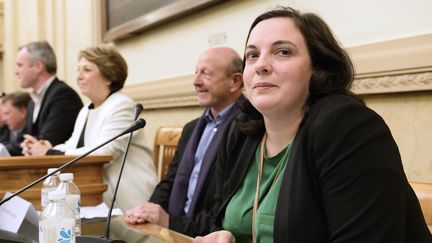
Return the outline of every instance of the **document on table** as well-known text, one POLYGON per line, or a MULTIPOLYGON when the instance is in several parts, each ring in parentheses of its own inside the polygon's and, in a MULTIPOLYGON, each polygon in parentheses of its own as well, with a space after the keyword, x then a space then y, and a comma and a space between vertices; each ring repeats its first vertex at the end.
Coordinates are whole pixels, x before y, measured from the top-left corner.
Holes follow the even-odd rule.
MULTIPOLYGON (((99 219, 103 218, 107 218, 108 213, 109 209, 107 205, 103 202, 102 203, 96 206, 85 206, 81 207, 80 215, 82 219, 93 219, 97 218, 99 219)), ((118 208, 114 208, 112 212, 112 216, 121 215, 123 215, 123 212, 118 208)))

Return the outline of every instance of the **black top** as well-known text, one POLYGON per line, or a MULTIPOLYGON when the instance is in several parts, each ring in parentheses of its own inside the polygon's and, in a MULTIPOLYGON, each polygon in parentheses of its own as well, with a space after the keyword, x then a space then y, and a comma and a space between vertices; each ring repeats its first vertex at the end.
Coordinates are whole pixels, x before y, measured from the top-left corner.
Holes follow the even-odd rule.
MULTIPOLYGON (((398 148, 386 124, 378 114, 348 96, 339 95, 324 98, 316 103, 302 123, 293 142, 291 155, 285 170, 274 217, 274 242, 369 242, 407 242, 418 243, 432 242, 431 234, 427 227, 416 196, 410 186, 404 173, 398 148)), ((225 144, 218 155, 217 171, 219 182, 216 206, 222 205, 214 221, 216 229, 220 229, 224 211, 230 199, 236 192, 246 173, 252 157, 262 137, 262 133, 255 135, 245 135, 233 122, 233 127, 225 138, 225 144)))

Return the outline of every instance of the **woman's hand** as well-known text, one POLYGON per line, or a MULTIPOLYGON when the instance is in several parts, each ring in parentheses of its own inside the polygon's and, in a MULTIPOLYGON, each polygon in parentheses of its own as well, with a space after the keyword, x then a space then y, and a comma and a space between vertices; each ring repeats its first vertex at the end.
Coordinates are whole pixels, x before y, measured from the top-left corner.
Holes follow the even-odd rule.
POLYGON ((196 243, 235 243, 235 238, 230 232, 226 230, 221 230, 223 231, 218 231, 214 232, 202 237, 200 236, 196 237, 193 242, 196 243))
POLYGON ((26 135, 23 135, 24 139, 20 146, 22 149, 22 153, 26 156, 31 156, 31 148, 34 143, 38 142, 38 140, 34 137, 28 134, 24 134, 26 135))
POLYGON ((53 147, 51 143, 47 140, 40 140, 32 144, 32 146, 30 146, 30 154, 33 156, 43 156, 47 154, 47 151, 53 147))
POLYGON ((24 155, 29 156, 41 156, 46 155, 47 151, 53 147, 51 143, 47 140, 38 140, 34 137, 30 135, 26 134, 24 136, 24 140, 21 144, 20 146, 22 147, 23 151, 22 151, 24 155))

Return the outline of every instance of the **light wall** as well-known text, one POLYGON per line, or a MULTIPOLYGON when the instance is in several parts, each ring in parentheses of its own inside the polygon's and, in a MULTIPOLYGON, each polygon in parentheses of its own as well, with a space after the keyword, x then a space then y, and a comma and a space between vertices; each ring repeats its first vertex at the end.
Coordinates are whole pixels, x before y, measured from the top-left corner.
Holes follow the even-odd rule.
POLYGON ((129 83, 138 83, 159 80, 193 73, 197 56, 203 51, 209 47, 208 40, 209 36, 223 32, 228 36, 225 44, 232 47, 242 54, 248 29, 254 18, 266 10, 279 4, 284 5, 297 6, 308 11, 319 12, 328 23, 344 46, 349 47, 425 34, 432 32, 432 18, 429 10, 432 9, 432 0, 415 0, 411 1, 401 0, 366 0, 362 1, 354 0, 338 0, 314 1, 310 0, 288 1, 266 0, 238 0, 231 1, 163 26, 143 33, 139 36, 116 43, 120 50, 130 63, 129 83))
POLYGON ((58 66, 57 76, 75 88, 77 88, 75 81, 75 71, 78 63, 77 56, 80 49, 100 43, 101 39, 100 24, 100 4, 98 0, 4 0, 4 11, 3 46, 4 44, 2 86, 6 92, 10 92, 20 89, 19 81, 15 75, 16 57, 18 47, 32 41, 47 40, 53 47, 56 53, 58 66))
POLYGON ((425 182, 432 183, 432 161, 430 145, 432 141, 432 94, 429 90, 425 92, 414 92, 398 93, 390 95, 386 94, 370 95, 365 97, 368 106, 381 115, 386 120, 390 127, 393 136, 397 142, 402 156, 404 167, 408 177, 414 181, 425 182))
MULTIPOLYGON (((354 84, 353 91, 363 95, 368 105, 382 115, 390 127, 400 149, 406 172, 410 180, 415 181, 432 183, 432 150, 426 148, 432 136, 431 94, 432 82, 432 1, 428 0, 362 0, 328 0, 324 1, 308 0, 287 1, 267 0, 231 0, 215 6, 151 29, 128 39, 114 43, 129 63, 129 75, 124 92, 145 105, 145 110, 142 115, 147 121, 146 134, 149 141, 153 141, 155 131, 160 125, 183 124, 201 114, 202 109, 197 106, 196 98, 191 84, 197 57, 203 51, 209 47, 209 37, 221 33, 226 34, 226 40, 219 44, 234 47, 241 55, 249 26, 255 17, 264 11, 278 4, 294 6, 303 10, 319 13, 328 23, 342 44, 349 49, 359 74, 354 84)), ((57 53, 59 64, 59 76, 75 88, 76 57, 79 49, 100 43, 101 39, 101 11, 100 0, 4 0, 4 24, 3 86, 8 92, 20 89, 14 73, 16 50, 18 46, 29 41, 45 39, 52 43, 57 53)))

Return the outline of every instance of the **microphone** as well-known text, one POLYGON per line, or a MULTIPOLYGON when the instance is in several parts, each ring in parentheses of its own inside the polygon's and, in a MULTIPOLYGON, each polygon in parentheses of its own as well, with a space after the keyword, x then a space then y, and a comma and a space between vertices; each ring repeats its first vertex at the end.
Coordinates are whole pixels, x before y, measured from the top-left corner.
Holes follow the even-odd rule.
MULTIPOLYGON (((134 122, 125 130, 104 142, 85 153, 75 158, 59 167, 55 170, 43 176, 27 185, 21 189, 17 191, 8 197, 0 201, 0 206, 2 205, 11 199, 25 191, 40 182, 44 180, 48 177, 53 175, 59 171, 63 169, 72 165, 81 159, 100 148, 118 138, 128 133, 131 133, 144 127, 146 124, 145 119, 140 118, 134 122)), ((125 241, 113 240, 109 240, 109 235, 103 238, 96 238, 88 240, 88 237, 82 236, 77 237, 77 242, 123 242, 125 241)), ((114 195, 112 205, 114 204, 116 194, 123 169, 126 157, 130 143, 131 138, 130 136, 124 156, 121 168, 120 173, 114 195)), ((110 208, 110 212, 108 216, 108 220, 110 220, 112 208, 110 208)), ((106 224, 109 226, 109 223, 106 224)), ((108 235, 109 231, 108 229, 108 235)))
POLYGON ((143 110, 144 109, 142 104, 141 103, 137 103, 135 106, 134 111, 134 120, 137 120, 139 116, 143 110))
POLYGON ((139 129, 143 128, 146 124, 145 120, 141 118, 140 118, 133 123, 125 130, 119 135, 117 136, 119 137, 128 133, 131 133, 139 129))
MULTIPOLYGON (((96 240, 90 237, 81 237, 82 239, 81 243, 88 242, 112 242, 114 241, 109 240, 110 224, 112 216, 112 212, 116 198, 122 175, 127 156, 133 135, 133 131, 137 130, 139 130, 134 128, 138 127, 141 128, 145 126, 145 122, 146 121, 141 118, 140 118, 134 122, 130 127, 129 129, 126 129, 126 131, 131 130, 125 152, 124 153, 121 167, 119 173, 118 178, 113 196, 107 217, 107 220, 105 226, 105 230, 103 238, 96 238, 96 240), (88 240, 89 241, 84 241, 84 240, 88 240)), ((143 108, 142 104, 138 103, 135 106, 135 119, 137 119, 141 112, 142 112, 143 108)), ((115 241, 114 242, 123 243, 125 241, 115 241)))

